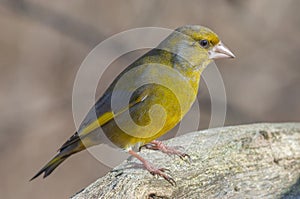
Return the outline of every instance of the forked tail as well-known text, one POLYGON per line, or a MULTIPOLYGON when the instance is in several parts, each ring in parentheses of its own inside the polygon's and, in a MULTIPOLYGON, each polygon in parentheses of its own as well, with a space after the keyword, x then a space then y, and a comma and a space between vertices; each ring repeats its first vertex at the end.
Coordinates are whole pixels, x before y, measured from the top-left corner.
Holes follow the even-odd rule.
POLYGON ((43 179, 49 175, 65 160, 70 156, 73 154, 83 150, 86 148, 83 144, 77 133, 75 133, 69 140, 65 142, 59 150, 59 153, 46 164, 37 174, 30 179, 30 181, 36 178, 43 173, 44 173, 43 179))
POLYGON ((44 174, 43 178, 47 177, 49 175, 53 172, 55 168, 59 166, 63 161, 67 159, 70 155, 64 156, 59 155, 61 154, 57 154, 54 158, 49 161, 37 174, 30 179, 30 181, 31 181, 40 175, 44 172, 44 174))

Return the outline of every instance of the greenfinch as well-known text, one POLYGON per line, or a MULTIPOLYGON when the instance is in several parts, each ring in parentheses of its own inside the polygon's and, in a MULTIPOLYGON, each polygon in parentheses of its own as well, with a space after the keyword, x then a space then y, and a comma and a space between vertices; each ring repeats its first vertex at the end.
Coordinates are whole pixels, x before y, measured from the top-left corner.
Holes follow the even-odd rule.
POLYGON ((235 58, 234 54, 223 44, 215 33, 206 27, 195 25, 187 25, 178 28, 173 32, 155 48, 146 53, 130 65, 118 75, 102 96, 91 109, 82 122, 77 132, 68 139, 60 148, 56 156, 47 163, 31 180, 44 173, 44 178, 51 174, 55 168, 70 156, 89 147, 103 143, 105 139, 109 140, 114 145, 124 150, 141 161, 146 169, 153 175, 157 175, 162 177, 172 184, 176 182, 163 171, 167 170, 162 168, 157 168, 135 152, 134 148, 146 146, 146 148, 160 150, 165 153, 178 155, 180 158, 189 157, 188 155, 164 144, 156 139, 166 133, 178 124, 189 110, 196 99, 201 73, 211 61, 221 58, 235 58), (128 103, 124 99, 129 96, 128 103), (98 129, 102 129, 101 133, 98 129))

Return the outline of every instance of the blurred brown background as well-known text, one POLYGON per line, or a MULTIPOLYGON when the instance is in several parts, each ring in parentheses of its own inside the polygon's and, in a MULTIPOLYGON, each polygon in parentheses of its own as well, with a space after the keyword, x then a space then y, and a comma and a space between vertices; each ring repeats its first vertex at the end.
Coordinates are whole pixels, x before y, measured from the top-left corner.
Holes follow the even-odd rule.
MULTIPOLYGON (((219 34, 223 41, 238 57, 234 60, 223 60, 217 62, 225 84, 228 103, 226 125, 260 122, 271 122, 300 121, 300 66, 300 11, 300 0, 254 0, 250 1, 228 0, 204 1, 159 0, 143 1, 134 0, 124 1, 92 1, 76 0, 70 1, 0 0, 0 25, 1 29, 0 46, 0 105, 1 109, 0 118, 0 194, 1 198, 67 198, 109 171, 109 168, 99 163, 89 153, 84 152, 69 159, 50 176, 46 179, 39 178, 32 182, 27 181, 55 154, 57 148, 75 131, 72 115, 72 88, 76 73, 85 56, 101 41, 116 33, 135 27, 154 26, 174 29, 179 26, 187 24, 201 24, 209 27, 219 34)), ((208 92, 204 90, 199 96, 202 120, 199 129, 207 128, 207 119, 210 113, 208 92)), ((113 77, 121 71, 124 66, 120 64, 111 68, 111 73, 101 80, 104 84, 99 86, 102 90, 111 82, 113 77)), ((205 83, 200 86, 205 88, 205 83)))

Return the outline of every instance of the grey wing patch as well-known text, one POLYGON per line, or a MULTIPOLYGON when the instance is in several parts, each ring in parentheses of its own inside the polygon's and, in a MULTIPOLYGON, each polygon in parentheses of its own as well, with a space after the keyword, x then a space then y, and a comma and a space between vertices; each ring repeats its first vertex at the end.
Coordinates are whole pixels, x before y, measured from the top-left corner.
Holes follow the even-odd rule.
POLYGON ((85 117, 80 126, 77 132, 80 136, 81 131, 87 126, 97 119, 98 117, 107 112, 110 112, 111 110, 110 100, 111 96, 110 93, 108 93, 104 95, 95 103, 95 105, 91 107, 91 108, 85 117))
POLYGON ((96 103, 89 111, 80 126, 77 132, 79 137, 83 129, 87 126, 93 122, 99 117, 105 113, 113 111, 117 115, 123 112, 129 108, 132 107, 137 104, 146 100, 148 96, 149 86, 152 86, 150 85, 145 85, 135 90, 137 91, 132 92, 121 90, 119 90, 108 89, 105 93, 96 103))

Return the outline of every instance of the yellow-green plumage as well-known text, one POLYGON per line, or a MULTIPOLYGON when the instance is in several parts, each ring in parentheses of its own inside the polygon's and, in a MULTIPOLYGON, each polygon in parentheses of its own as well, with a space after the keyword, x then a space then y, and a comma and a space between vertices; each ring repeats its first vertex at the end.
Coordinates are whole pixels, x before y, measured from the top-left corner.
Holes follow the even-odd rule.
POLYGON ((201 73, 212 60, 209 56, 209 52, 220 42, 217 35, 207 28, 199 26, 185 26, 177 29, 163 41, 157 48, 150 51, 137 60, 129 66, 118 76, 91 110, 83 121, 79 129, 60 149, 59 153, 44 167, 31 179, 33 179, 45 171, 44 178, 48 175, 64 160, 71 155, 88 147, 103 143, 102 137, 97 129, 101 127, 106 137, 115 145, 124 149, 130 149, 136 145, 143 145, 161 136, 166 133, 178 124, 196 99, 201 73), (113 92, 117 92, 116 99, 122 101, 125 94, 132 93, 129 104, 120 107, 116 110, 112 110, 112 104, 113 92), (119 87, 115 85, 127 74, 126 82, 126 86, 119 87), (147 81, 156 83, 145 84, 134 91, 134 86, 147 81), (199 42, 203 40, 208 40, 208 45, 204 47, 199 42), (167 86, 162 85, 176 86, 176 93, 167 86), (121 127, 116 122, 116 120, 121 122, 121 127), (135 125, 129 122, 129 120, 133 121, 135 125), (130 118, 126 115, 129 111, 130 118), (123 129, 127 129, 126 133, 123 129))

